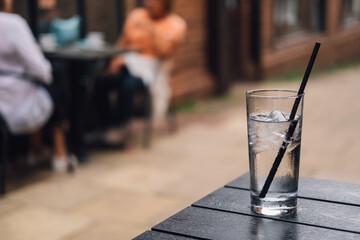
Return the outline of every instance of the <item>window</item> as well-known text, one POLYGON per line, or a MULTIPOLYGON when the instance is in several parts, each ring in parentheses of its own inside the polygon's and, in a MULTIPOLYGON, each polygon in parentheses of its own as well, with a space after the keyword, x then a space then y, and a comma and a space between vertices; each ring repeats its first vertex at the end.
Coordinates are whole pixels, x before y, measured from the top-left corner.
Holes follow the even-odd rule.
POLYGON ((288 35, 301 31, 301 27, 299 22, 298 5, 298 1, 296 0, 276 0, 274 1, 273 12, 273 17, 274 37, 276 38, 280 38, 284 36, 288 35))
POLYGON ((276 42, 296 37, 310 33, 323 31, 324 27, 324 12, 325 8, 324 4, 324 0, 273 0, 273 17, 272 21, 273 27, 273 42, 276 42))
POLYGON ((358 0, 343 0, 342 3, 341 21, 342 25, 346 27, 348 26, 352 26, 359 23, 360 21, 360 1, 358 0))

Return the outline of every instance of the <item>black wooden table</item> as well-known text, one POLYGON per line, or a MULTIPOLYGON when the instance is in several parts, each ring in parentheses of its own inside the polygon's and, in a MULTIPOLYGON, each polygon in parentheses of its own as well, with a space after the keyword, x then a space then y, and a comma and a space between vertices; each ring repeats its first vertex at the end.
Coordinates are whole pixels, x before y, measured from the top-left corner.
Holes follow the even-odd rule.
POLYGON ((66 62, 69 68, 70 76, 69 82, 70 82, 71 103, 70 116, 70 151, 76 155, 80 163, 87 161, 87 155, 83 138, 84 132, 84 128, 86 119, 85 114, 85 107, 87 99, 87 91, 90 85, 89 81, 102 69, 98 66, 100 61, 104 63, 113 57, 119 54, 130 51, 130 49, 121 49, 111 46, 107 46, 101 49, 93 49, 75 45, 71 46, 57 48, 53 50, 43 50, 46 57, 50 60, 62 61, 66 62))
POLYGON ((136 238, 137 240, 144 239, 307 239, 360 239, 360 185, 305 178, 300 178, 298 198, 298 209, 296 214, 283 217, 270 217, 257 215, 250 210, 249 177, 247 173, 189 206, 173 216, 153 227, 151 231, 146 232, 136 238))
POLYGON ((61 59, 69 61, 69 60, 86 61, 91 61, 95 59, 108 58, 109 56, 113 56, 125 52, 130 51, 130 49, 121 49, 117 47, 107 45, 102 48, 97 49, 95 48, 85 47, 81 45, 70 45, 72 46, 59 47, 52 50, 43 50, 46 57, 50 59, 61 59))

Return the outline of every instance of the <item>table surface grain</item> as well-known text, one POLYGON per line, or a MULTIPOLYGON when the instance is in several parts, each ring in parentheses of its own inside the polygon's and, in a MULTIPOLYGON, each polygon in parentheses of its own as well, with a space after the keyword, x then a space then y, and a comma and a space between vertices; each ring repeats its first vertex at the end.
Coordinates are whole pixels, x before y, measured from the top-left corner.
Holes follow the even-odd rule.
POLYGON ((135 238, 136 240, 147 239, 268 239, 360 239, 360 185, 305 178, 300 178, 298 200, 298 209, 296 214, 280 217, 260 216, 250 211, 249 174, 247 173, 213 192, 162 222, 155 226, 150 230, 135 238))

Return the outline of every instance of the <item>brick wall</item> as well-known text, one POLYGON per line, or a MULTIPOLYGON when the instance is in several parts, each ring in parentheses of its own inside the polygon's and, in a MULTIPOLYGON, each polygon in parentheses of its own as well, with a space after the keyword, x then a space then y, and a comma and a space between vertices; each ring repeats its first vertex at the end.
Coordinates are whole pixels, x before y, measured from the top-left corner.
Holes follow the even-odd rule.
POLYGON ((175 0, 173 8, 174 12, 184 18, 187 23, 187 36, 185 41, 176 52, 174 59, 175 63, 175 67, 173 71, 173 76, 171 80, 171 84, 174 98, 177 100, 182 100, 186 98, 196 97, 211 94, 214 87, 214 82, 207 71, 206 54, 206 32, 207 28, 206 23, 206 0, 197 0, 193 1, 175 0))
POLYGON ((260 30, 261 48, 261 62, 259 68, 262 72, 264 77, 277 75, 294 70, 305 70, 308 60, 313 48, 315 41, 321 42, 322 44, 315 66, 319 67, 333 65, 333 64, 356 59, 360 59, 360 50, 359 46, 360 38, 360 24, 349 27, 343 27, 340 22, 340 17, 341 1, 337 0, 327 0, 325 6, 325 31, 321 33, 317 33, 309 34, 286 44, 274 45, 272 42, 272 27, 271 23, 272 15, 271 0, 268 0, 261 5, 261 26, 260 30))
POLYGON ((238 66, 238 71, 237 76, 241 78, 252 78, 256 77, 256 67, 251 55, 252 41, 252 31, 257 31, 254 25, 252 17, 251 6, 251 0, 238 0, 239 5, 238 10, 239 11, 238 16, 238 27, 235 31, 239 32, 239 39, 237 44, 239 45, 238 52, 237 54, 239 55, 238 62, 236 63, 238 66))
POLYGON ((339 26, 340 15, 341 1, 337 0, 328 0, 326 6, 326 21, 325 26, 326 24, 326 30, 327 34, 336 34, 337 31, 339 26))
POLYGON ((86 3, 87 31, 99 31, 104 33, 107 41, 110 42, 115 42, 118 36, 117 29, 117 13, 115 8, 114 10, 114 6, 116 6, 115 1, 108 0, 104 1, 94 0, 87 0, 86 3))

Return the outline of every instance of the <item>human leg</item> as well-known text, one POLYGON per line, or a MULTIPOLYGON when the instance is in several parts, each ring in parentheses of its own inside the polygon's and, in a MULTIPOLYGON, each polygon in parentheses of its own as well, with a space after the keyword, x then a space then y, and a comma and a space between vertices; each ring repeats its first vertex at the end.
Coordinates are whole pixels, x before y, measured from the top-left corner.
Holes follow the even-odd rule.
POLYGON ((54 111, 48 123, 46 128, 50 128, 51 133, 52 137, 53 154, 52 161, 52 167, 54 171, 59 172, 66 172, 69 161, 69 154, 67 148, 67 144, 66 138, 67 132, 69 128, 68 117, 68 113, 69 105, 67 101, 65 93, 68 89, 60 82, 65 80, 63 79, 57 79, 55 78, 53 82, 47 89, 49 93, 52 98, 54 106, 54 111))
POLYGON ((125 125, 128 123, 131 117, 132 113, 134 109, 134 101, 136 93, 140 92, 144 92, 145 88, 143 81, 139 78, 132 75, 130 73, 126 67, 125 66, 122 70, 122 76, 121 83, 118 93, 119 91, 118 98, 118 109, 120 117, 119 116, 120 122, 120 124, 125 125))
POLYGON ((96 113, 95 114, 96 121, 96 125, 100 126, 101 129, 104 130, 110 127, 111 123, 111 119, 112 117, 110 111, 110 93, 115 90, 119 89, 121 79, 120 72, 115 75, 109 75, 101 76, 96 82, 94 89, 93 100, 93 104, 95 108, 96 113))

